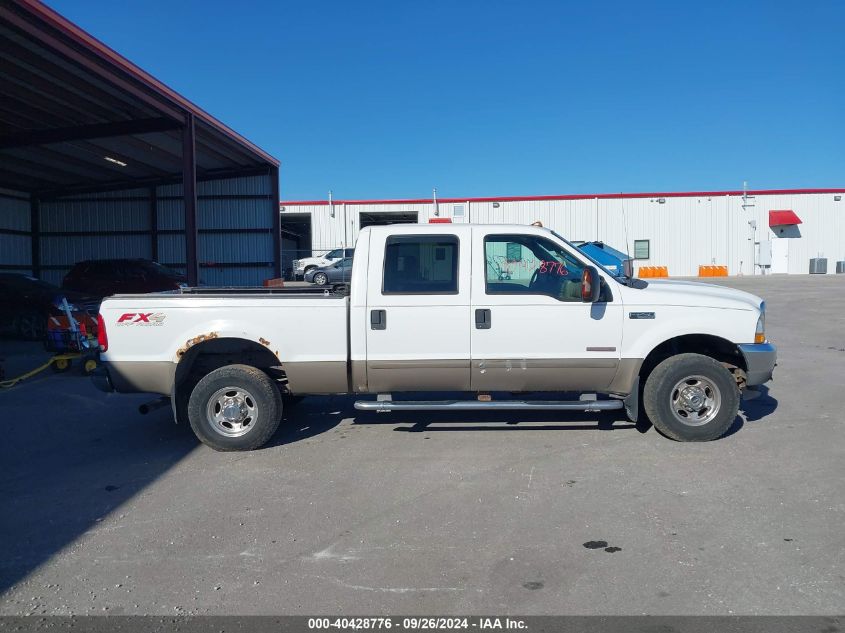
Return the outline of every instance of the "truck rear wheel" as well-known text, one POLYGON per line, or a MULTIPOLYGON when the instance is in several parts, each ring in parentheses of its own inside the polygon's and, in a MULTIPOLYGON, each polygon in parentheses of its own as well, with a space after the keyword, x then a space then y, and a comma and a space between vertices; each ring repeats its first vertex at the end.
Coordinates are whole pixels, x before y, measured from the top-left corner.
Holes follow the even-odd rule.
POLYGON ((707 441, 717 439, 726 433, 737 416, 740 396, 734 377, 724 366, 712 358, 698 354, 685 353, 671 357, 661 362, 648 377, 643 393, 643 405, 646 413, 654 426, 663 434, 678 441, 707 441))
POLYGON ((245 365, 229 365, 210 372, 198 382, 191 393, 188 403, 188 417, 193 431, 200 440, 215 450, 226 451, 252 450, 265 444, 277 430, 282 416, 282 399, 279 390, 270 377, 257 368, 245 365))

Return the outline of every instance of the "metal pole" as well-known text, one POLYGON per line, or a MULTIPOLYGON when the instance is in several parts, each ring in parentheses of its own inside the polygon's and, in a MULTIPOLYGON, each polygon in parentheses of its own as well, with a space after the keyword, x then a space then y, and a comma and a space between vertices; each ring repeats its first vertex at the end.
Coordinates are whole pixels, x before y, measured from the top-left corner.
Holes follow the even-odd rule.
POLYGON ((183 172, 183 195, 185 218, 185 256, 186 274, 189 286, 198 286, 197 231, 196 165, 195 146, 195 127, 193 114, 186 113, 182 136, 183 172))
POLYGON ((437 189, 433 187, 433 204, 434 216, 439 216, 439 209, 437 199, 437 189))
POLYGON ((149 188, 149 200, 150 204, 149 208, 150 238, 150 247, 151 257, 153 261, 158 261, 158 233, 157 210, 157 188, 153 186, 149 188))
POLYGON ((599 221, 599 200, 597 196, 594 200, 595 202, 594 208, 596 229, 595 236, 595 240, 598 241, 600 240, 599 221))
MULTIPOLYGON (((344 228, 343 235, 344 235, 343 240, 343 248, 346 249, 348 245, 347 234, 348 221, 347 216, 347 206, 345 202, 342 204, 344 228)), ((345 257, 345 251, 344 254, 345 257)))
POLYGON ((40 237, 40 199, 32 195, 30 199, 31 224, 30 228, 31 242, 31 267, 33 276, 40 278, 41 272, 40 237))
POLYGON ((275 166, 271 166, 269 173, 271 193, 271 203, 273 215, 273 251, 274 255, 273 264, 273 278, 280 278, 282 274, 281 231, 280 196, 279 168, 275 166))

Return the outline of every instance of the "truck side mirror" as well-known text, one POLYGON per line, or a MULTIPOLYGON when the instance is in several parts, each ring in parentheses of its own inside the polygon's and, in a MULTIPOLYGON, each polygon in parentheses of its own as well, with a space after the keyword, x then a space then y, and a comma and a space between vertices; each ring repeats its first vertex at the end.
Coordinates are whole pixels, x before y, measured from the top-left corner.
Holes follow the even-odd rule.
POLYGON ((599 300, 601 285, 601 281, 597 269, 592 266, 586 266, 583 270, 581 284, 581 297, 583 302, 591 303, 599 300))

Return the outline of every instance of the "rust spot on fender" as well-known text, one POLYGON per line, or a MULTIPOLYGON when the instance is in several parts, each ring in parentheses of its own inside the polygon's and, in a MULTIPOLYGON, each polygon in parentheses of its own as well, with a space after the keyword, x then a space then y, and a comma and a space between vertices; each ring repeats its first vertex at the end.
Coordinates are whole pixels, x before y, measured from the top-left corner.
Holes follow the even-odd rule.
POLYGON ((259 342, 263 345, 267 347, 269 347, 270 343, 271 342, 267 340, 262 337, 259 337, 259 342))
POLYGON ((189 340, 181 347, 177 350, 176 354, 177 358, 181 358, 189 349, 196 345, 205 341, 216 339, 220 335, 214 331, 206 334, 202 334, 189 340))

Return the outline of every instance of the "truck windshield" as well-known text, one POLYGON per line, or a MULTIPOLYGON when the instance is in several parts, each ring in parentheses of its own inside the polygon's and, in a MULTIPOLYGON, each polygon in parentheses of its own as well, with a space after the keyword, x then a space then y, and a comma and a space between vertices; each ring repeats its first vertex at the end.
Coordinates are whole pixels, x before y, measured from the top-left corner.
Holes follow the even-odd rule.
POLYGON ((609 270, 603 265, 581 249, 577 248, 576 246, 554 231, 549 231, 556 237, 569 246, 581 256, 587 259, 601 271, 612 277, 619 279, 627 278, 623 271, 615 272, 609 270))

